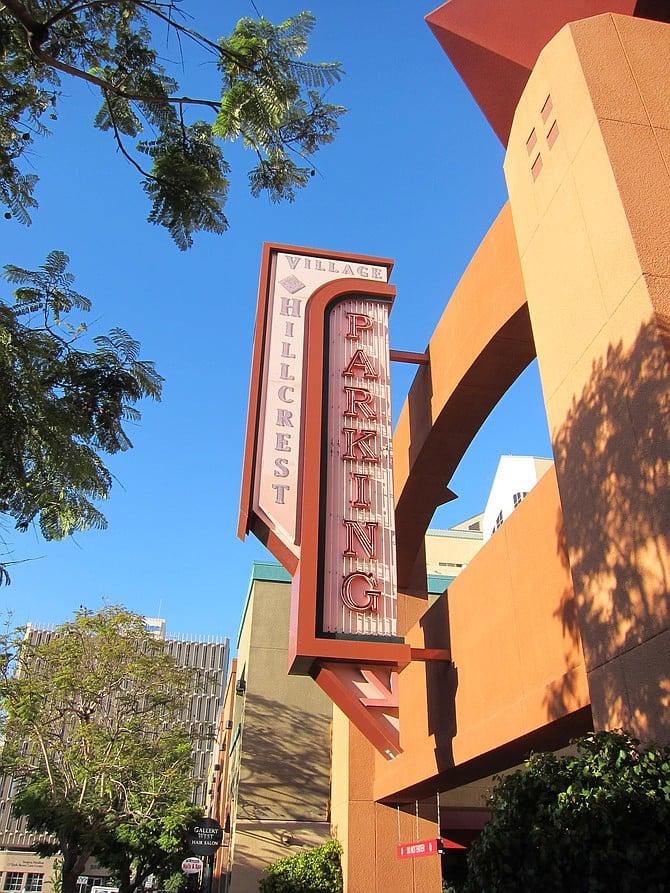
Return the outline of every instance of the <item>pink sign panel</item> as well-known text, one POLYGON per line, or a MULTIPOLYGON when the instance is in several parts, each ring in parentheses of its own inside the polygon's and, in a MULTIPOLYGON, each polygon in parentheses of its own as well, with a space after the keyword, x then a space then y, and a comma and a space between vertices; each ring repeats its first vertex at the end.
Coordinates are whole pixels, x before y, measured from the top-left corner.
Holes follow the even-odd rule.
POLYGON ((390 304, 353 295, 335 304, 329 312, 325 351, 327 358, 328 390, 325 452, 326 466, 323 562, 322 633, 374 637, 395 637, 397 627, 397 588, 396 584, 389 343, 388 328, 390 304))
POLYGON ((265 321, 261 333, 264 343, 259 380, 260 392, 252 498, 253 511, 297 559, 300 550, 296 542, 297 501, 301 480, 299 461, 302 416, 303 372, 303 356, 305 337, 305 308, 316 289, 327 283, 342 278, 384 282, 388 281, 388 266, 356 257, 333 254, 319 254, 298 249, 280 250, 274 249, 269 253, 270 267, 267 277, 267 293, 261 296, 260 312, 264 311, 265 321))

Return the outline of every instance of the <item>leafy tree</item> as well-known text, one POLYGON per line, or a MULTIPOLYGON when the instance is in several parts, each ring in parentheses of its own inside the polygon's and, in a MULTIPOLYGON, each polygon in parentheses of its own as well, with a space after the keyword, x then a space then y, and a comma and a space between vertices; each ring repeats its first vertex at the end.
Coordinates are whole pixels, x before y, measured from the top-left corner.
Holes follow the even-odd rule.
POLYGON ((464 889, 467 893, 541 890, 547 893, 585 893, 641 891, 652 893, 669 890, 670 862, 667 839, 670 816, 670 748, 661 746, 645 746, 624 732, 598 732, 579 739, 577 755, 558 757, 550 753, 532 756, 523 769, 499 780, 490 800, 491 819, 468 853, 468 876, 464 889))
POLYGON ((303 60, 315 19, 305 11, 276 26, 265 20, 240 19, 231 36, 213 41, 191 28, 181 0, 4 0, 0 7, 0 199, 18 220, 29 224, 37 177, 22 166, 35 135, 48 135, 49 118, 56 118, 63 77, 81 79, 99 89, 102 103, 93 125, 111 133, 123 155, 138 170, 151 205, 148 221, 165 226, 180 249, 187 249, 197 231, 224 232, 229 226, 224 213, 230 168, 222 154, 221 142, 241 140, 257 159, 248 176, 252 195, 266 191, 273 201, 294 199, 295 189, 306 185, 313 170, 311 156, 334 137, 343 108, 324 102, 324 92, 342 77, 340 63, 313 63, 303 60), (172 74, 165 69, 156 46, 161 39, 171 43, 170 52, 179 51, 187 40, 216 62, 220 82, 215 96, 199 99, 184 95, 172 74), (193 111, 210 113, 210 121, 190 119, 193 111), (148 132, 132 149, 127 141, 148 132))
MULTIPOLYGON (((121 853, 113 860, 109 852, 115 846, 126 853, 126 866, 134 865, 136 878, 142 875, 148 862, 159 857, 140 849, 135 838, 144 830, 152 834, 151 846, 173 853, 176 839, 193 816, 188 809, 192 766, 190 741, 182 721, 183 710, 194 681, 192 672, 179 667, 160 642, 148 632, 142 618, 115 605, 93 613, 83 609, 46 637, 30 629, 6 630, 1 641, 0 705, 3 718, 0 770, 14 778, 17 789, 12 805, 17 814, 26 817, 28 830, 48 835, 39 850, 44 855, 61 854, 62 893, 76 892, 76 880, 89 857, 97 854, 120 871, 121 853)), ((123 878, 130 889, 134 878, 127 873, 123 878)))
POLYGON ((179 800, 172 791, 172 797, 158 809, 156 804, 149 814, 144 807, 137 810, 125 821, 120 821, 113 831, 102 838, 95 850, 96 860, 111 871, 119 886, 120 893, 128 893, 142 887, 148 877, 153 876, 158 887, 163 888, 166 881, 178 873, 182 880, 181 863, 187 850, 187 834, 202 811, 199 807, 193 806, 186 795, 179 800))
MULTIPOLYGON (((24 531, 35 521, 46 540, 59 540, 74 532, 106 526, 105 518, 93 502, 108 498, 113 479, 100 456, 129 449, 132 445, 123 425, 128 421, 137 421, 141 415, 134 405, 144 397, 160 400, 162 378, 156 372, 153 363, 139 359, 139 344, 120 328, 95 337, 89 351, 80 346, 87 333, 85 323, 70 319, 73 311, 88 312, 92 303, 73 289, 74 278, 67 270, 68 256, 54 250, 37 272, 6 264, 4 278, 16 286, 11 304, 0 301, 0 513, 12 517, 18 530, 24 531)), ((0 564, 0 582, 8 582, 8 570, 0 564)))
POLYGON ((260 881, 259 888, 260 893, 341 893, 343 886, 341 864, 341 847, 338 841, 333 839, 320 846, 279 860, 266 870, 268 876, 260 881))

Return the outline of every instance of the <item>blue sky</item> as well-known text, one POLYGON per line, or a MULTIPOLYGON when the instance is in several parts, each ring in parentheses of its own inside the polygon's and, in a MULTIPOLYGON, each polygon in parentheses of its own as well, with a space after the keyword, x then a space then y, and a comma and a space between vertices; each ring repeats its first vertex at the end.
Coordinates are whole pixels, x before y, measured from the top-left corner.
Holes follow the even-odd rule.
MULTIPOLYGON (((40 207, 30 228, 1 219, 0 262, 35 268, 53 248, 68 253, 78 289, 94 301, 88 324, 98 332, 121 325, 142 343, 142 357, 153 360, 166 380, 161 404, 142 404, 142 423, 128 429, 135 449, 109 460, 116 479, 109 501, 102 507, 110 523, 107 531, 82 533, 62 543, 46 544, 34 530, 19 536, 6 520, 0 531, 14 561, 12 586, 0 590, 0 609, 12 612, 14 622, 59 623, 69 618, 80 605, 122 604, 134 611, 166 617, 169 634, 236 638, 252 561, 271 557, 253 538, 239 543, 236 532, 254 314, 262 243, 270 241, 394 258, 397 298, 391 317, 391 348, 422 352, 449 297, 485 232, 506 200, 501 146, 424 21, 432 7, 415 0, 316 0, 308 6, 318 19, 309 57, 341 60, 347 75, 327 98, 349 109, 335 143, 316 155, 316 175, 292 205, 251 198, 246 187, 247 158, 236 147, 225 151, 234 169, 227 212, 232 227, 224 236, 201 235, 188 253, 179 252, 165 231, 146 223, 147 205, 133 169, 119 155, 111 139, 90 127, 98 99, 87 85, 67 82, 52 137, 34 149, 40 207)), ((447 526, 482 510, 501 453, 551 455, 536 369, 532 365, 490 417, 450 483, 459 498, 436 516, 435 526, 447 526)), ((239 16, 255 15, 250 1, 215 2, 185 2, 195 27, 212 38, 230 32, 239 16)), ((214 64, 198 59, 180 75, 184 94, 216 97, 214 64)), ((283 1, 255 0, 260 13, 278 22, 303 8, 283 1)), ((393 365, 394 415, 399 413, 414 369, 393 365)))

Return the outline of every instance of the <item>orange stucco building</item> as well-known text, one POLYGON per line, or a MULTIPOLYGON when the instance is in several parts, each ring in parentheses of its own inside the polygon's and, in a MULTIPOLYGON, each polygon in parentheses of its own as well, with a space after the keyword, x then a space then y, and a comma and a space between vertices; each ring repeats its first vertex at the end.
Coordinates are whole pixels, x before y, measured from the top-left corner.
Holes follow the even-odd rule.
POLYGON ((402 893, 440 889, 439 859, 396 859, 397 842, 436 837, 439 832, 458 841, 482 826, 481 799, 465 795, 476 781, 517 764, 532 750, 560 748, 588 729, 625 727, 643 739, 670 740, 669 584, 670 550, 670 29, 666 4, 628 0, 561 0, 552 4, 532 4, 524 0, 452 0, 428 16, 427 21, 507 149, 504 167, 510 196, 448 301, 419 369, 393 436, 400 632, 412 648, 450 649, 452 661, 413 661, 401 671, 399 688, 400 756, 387 761, 336 708, 333 732, 332 829, 344 847, 345 889, 350 893, 402 893), (535 356, 538 364, 556 463, 435 604, 427 607, 424 533, 464 452, 491 409, 535 356))

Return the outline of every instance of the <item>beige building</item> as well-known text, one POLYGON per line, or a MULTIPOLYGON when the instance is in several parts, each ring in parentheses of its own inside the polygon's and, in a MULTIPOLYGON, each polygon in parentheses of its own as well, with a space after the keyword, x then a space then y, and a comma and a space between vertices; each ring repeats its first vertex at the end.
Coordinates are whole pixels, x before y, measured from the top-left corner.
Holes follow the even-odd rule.
POLYGON ((269 562, 254 563, 238 639, 238 655, 233 664, 219 725, 218 748, 212 775, 210 816, 218 819, 224 828, 224 840, 217 856, 213 893, 256 893, 264 868, 280 858, 298 853, 301 849, 314 847, 330 838, 330 735, 332 704, 310 678, 287 676, 287 663, 290 598, 290 578, 282 566, 269 562))
MULTIPOLYGON (((217 854, 212 893, 256 893, 264 868, 278 860, 319 844, 330 838, 330 778, 332 703, 310 677, 287 675, 291 578, 284 568, 273 562, 254 563, 238 639, 238 657, 233 660, 219 721, 217 743, 210 778, 210 817, 217 818, 224 829, 223 845, 217 854)), ((429 593, 441 594, 482 545, 481 514, 447 530, 429 530, 426 545, 429 593)))
POLYGON ((447 576, 453 578, 463 569, 480 549, 483 541, 483 514, 479 514, 447 529, 428 529, 425 536, 426 572, 429 576, 447 576))

